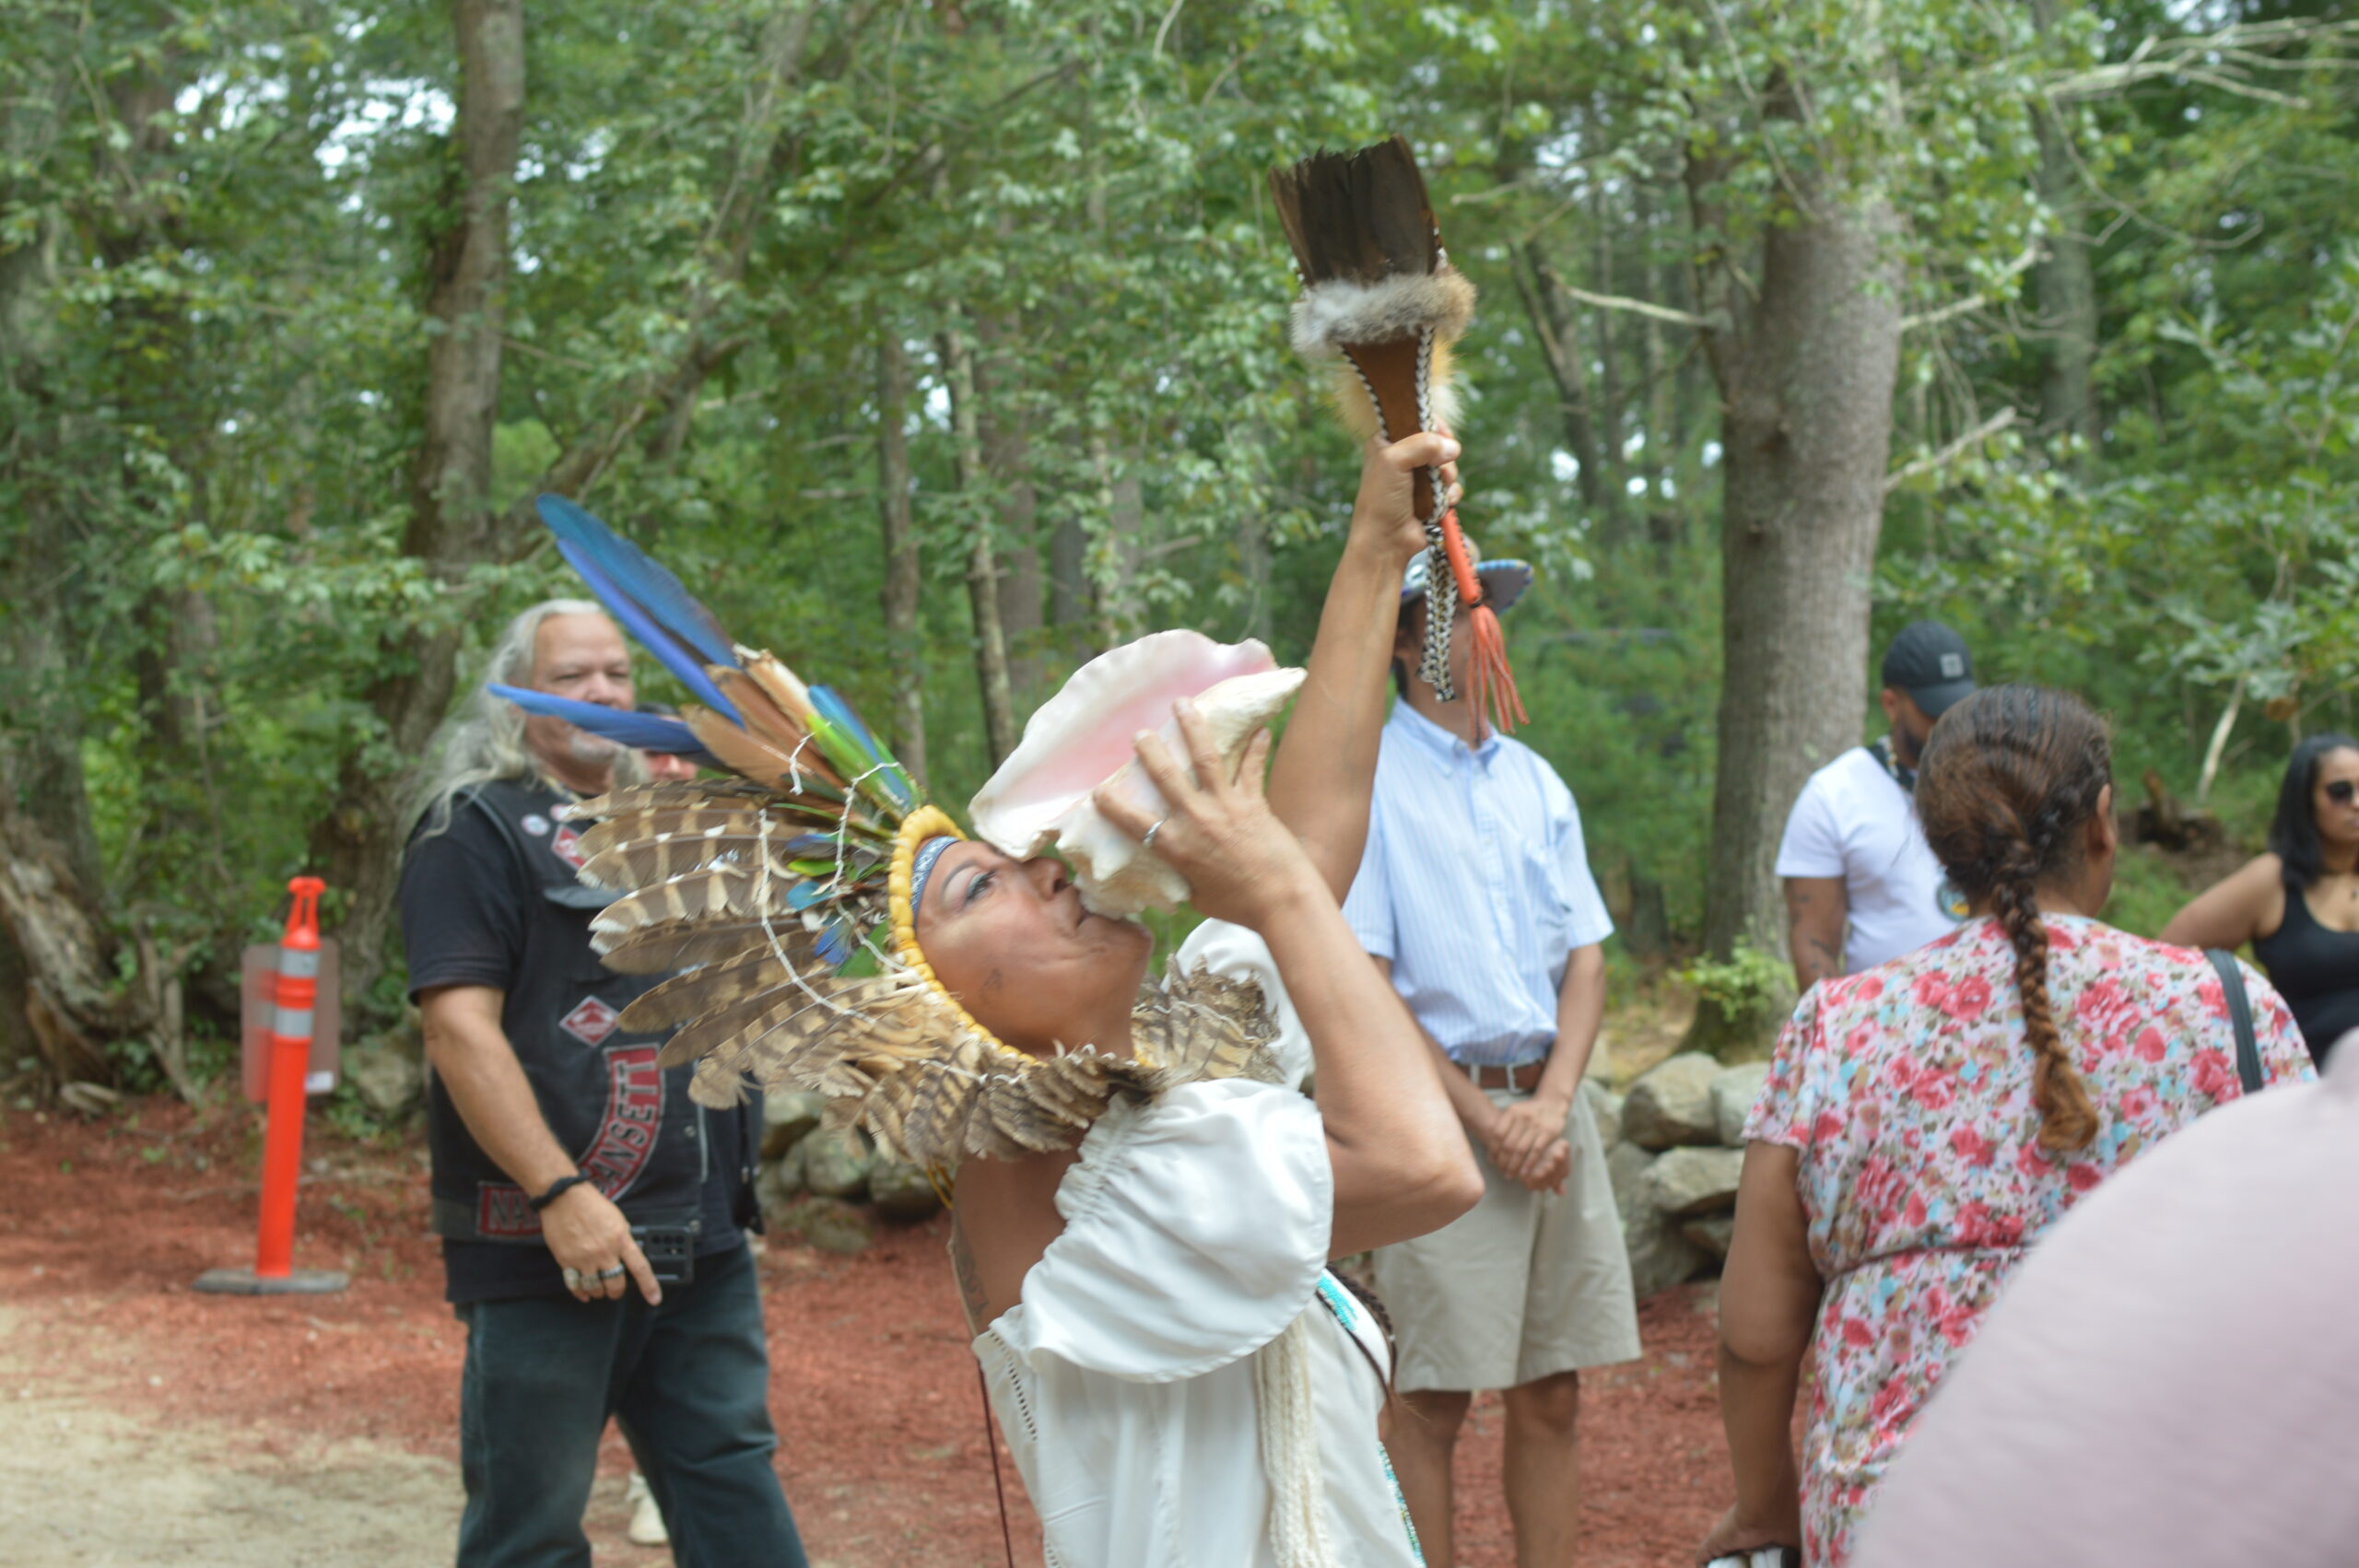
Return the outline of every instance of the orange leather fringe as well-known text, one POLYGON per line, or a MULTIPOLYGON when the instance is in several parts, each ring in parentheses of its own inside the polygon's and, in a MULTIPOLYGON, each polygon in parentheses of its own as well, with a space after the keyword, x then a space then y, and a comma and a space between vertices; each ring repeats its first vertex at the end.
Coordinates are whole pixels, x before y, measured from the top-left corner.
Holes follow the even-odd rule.
POLYGON ((1503 628, 1496 612, 1484 603, 1481 582, 1469 555, 1453 509, 1445 513, 1441 524, 1445 553, 1462 602, 1469 606, 1472 644, 1469 660, 1467 697, 1480 712, 1486 712, 1494 728, 1508 734, 1529 720, 1514 681, 1508 656, 1503 628))

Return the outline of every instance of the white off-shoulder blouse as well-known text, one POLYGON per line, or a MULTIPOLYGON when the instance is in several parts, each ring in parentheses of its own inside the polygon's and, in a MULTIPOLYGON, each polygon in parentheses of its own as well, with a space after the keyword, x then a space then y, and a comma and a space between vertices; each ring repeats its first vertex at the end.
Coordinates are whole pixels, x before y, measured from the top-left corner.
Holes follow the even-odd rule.
POLYGON ((1027 1276, 1020 1300, 973 1341, 993 1407, 1044 1527, 1050 1568, 1278 1568, 1263 1435, 1257 1421, 1256 1361, 1292 1354, 1290 1387, 1308 1387, 1309 1414, 1299 1442, 1333 1562, 1361 1568, 1412 1568, 1422 1562, 1377 1433, 1386 1348, 1377 1325, 1327 1272, 1333 1176, 1317 1107, 1292 1089, 1238 1079, 1185 1084, 1148 1103, 1118 1105, 1093 1125, 1056 1194, 1065 1228, 1027 1276), (1275 1345, 1300 1318, 1302 1331, 1275 1345))

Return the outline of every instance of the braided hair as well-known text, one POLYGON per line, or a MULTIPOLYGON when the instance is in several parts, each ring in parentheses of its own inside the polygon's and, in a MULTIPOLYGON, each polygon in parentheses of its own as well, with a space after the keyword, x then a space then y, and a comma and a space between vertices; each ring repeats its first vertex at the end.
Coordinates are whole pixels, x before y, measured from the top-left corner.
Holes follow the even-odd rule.
POLYGON ((2048 988, 2049 943, 2035 895, 2038 883, 2071 872, 2083 858, 2085 829, 2110 781, 2110 743, 2103 721, 2074 696, 2028 685, 2012 685, 1980 689, 1943 713, 1925 750, 1914 798, 1930 845, 1953 881, 1970 902, 1992 907, 2015 950, 2017 983, 2025 1034, 2036 1054, 2032 1094, 2041 1119, 2038 1145, 2052 1153, 2085 1149, 2098 1131, 2098 1117, 2060 1035, 2048 988))

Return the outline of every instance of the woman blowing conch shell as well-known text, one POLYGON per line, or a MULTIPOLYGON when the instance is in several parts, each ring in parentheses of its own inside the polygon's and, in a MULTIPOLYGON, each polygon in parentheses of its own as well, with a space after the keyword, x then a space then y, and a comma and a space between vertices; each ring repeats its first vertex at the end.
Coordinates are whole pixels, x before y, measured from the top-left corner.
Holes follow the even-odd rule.
MULTIPOLYGON (((1152 638, 1079 673, 977 801, 978 841, 931 805, 834 695, 728 641, 669 577, 573 508, 548 509, 569 556, 666 661, 694 673, 729 709, 691 710, 687 735, 639 741, 723 759, 738 779, 621 791, 584 805, 586 876, 628 890, 600 919, 607 963, 637 973, 689 968, 635 1003, 632 1027, 684 1024, 665 1059, 698 1059, 698 1096, 733 1100, 747 1075, 765 1087, 817 1089, 892 1152, 955 1179, 952 1255, 992 1400, 1044 1525, 1048 1562, 1079 1568, 1417 1563, 1419 1558, 1376 1433, 1388 1349, 1369 1313, 1327 1268, 1328 1261, 1439 1228, 1476 1201, 1481 1183, 1415 1024, 1372 970, 1338 908, 1365 838, 1402 568, 1425 542, 1409 476, 1450 463, 1457 444, 1435 433, 1367 449, 1358 498, 1293 718, 1264 791, 1264 708, 1290 684, 1259 650, 1152 638), (1308 1038, 1320 1085, 1317 1105, 1274 1082, 1260 987, 1200 970, 1146 986, 1150 933, 1120 915, 1185 893, 1203 913, 1260 933, 1308 1038), (1062 840, 1091 889, 1057 860, 1017 853, 1062 840), (1174 711, 1156 674, 1202 696, 1174 711)), ((616 716, 567 713, 591 728, 616 716)))

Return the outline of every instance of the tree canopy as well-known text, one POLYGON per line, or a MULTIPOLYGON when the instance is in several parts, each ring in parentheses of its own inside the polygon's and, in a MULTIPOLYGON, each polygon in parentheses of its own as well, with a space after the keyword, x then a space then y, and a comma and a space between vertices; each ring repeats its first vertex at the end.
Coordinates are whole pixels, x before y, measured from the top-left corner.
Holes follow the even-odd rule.
MULTIPOLYGON (((1284 338, 1293 280, 1262 175, 1310 149, 1406 132, 1423 158, 1452 257, 1484 293, 1466 358, 1468 531, 1542 572, 1508 626, 1536 745, 1573 784, 1625 945, 1648 956, 1758 941, 1757 894, 1710 883, 1722 689, 1726 503, 1766 442, 1813 437, 1849 314, 1889 314, 1890 383, 1870 388, 1860 626, 1839 661, 1928 614, 1965 630, 1986 675, 2073 686, 2112 714, 2122 769, 2251 815, 2296 733, 2347 722, 2359 638, 2353 603, 2359 305, 2359 32, 2334 6, 1802 0, 688 0, 672 5, 0 0, 0 506, 10 694, 0 720, 0 991, 9 1059, 58 1079, 192 1079, 234 1035, 238 945, 269 931, 288 874, 330 869, 358 1007, 376 1029, 398 1024, 401 969, 382 916, 405 781, 507 614, 572 582, 529 516, 536 489, 570 493, 656 551, 741 635, 834 682, 955 802, 978 786, 1029 708, 1093 649, 1168 625, 1306 649, 1351 497, 1356 462, 1284 338), (1782 252, 1830 223, 1867 247, 1766 385, 1766 307, 1782 252)), ((1867 722, 1866 669, 1826 685, 1812 731, 1745 740, 1741 769, 1783 779, 1867 722)))

